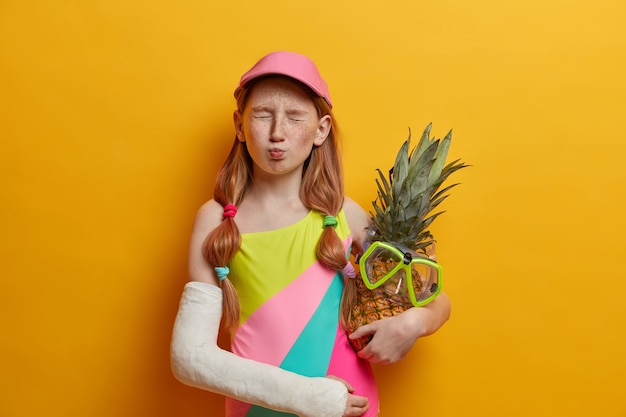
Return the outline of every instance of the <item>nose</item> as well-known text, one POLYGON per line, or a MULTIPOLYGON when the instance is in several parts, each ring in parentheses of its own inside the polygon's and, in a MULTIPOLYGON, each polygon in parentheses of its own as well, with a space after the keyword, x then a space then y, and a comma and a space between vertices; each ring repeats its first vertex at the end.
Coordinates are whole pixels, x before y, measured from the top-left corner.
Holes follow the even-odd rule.
POLYGON ((271 129, 270 136, 270 140, 276 142, 285 140, 286 132, 285 117, 275 117, 272 124, 271 129))

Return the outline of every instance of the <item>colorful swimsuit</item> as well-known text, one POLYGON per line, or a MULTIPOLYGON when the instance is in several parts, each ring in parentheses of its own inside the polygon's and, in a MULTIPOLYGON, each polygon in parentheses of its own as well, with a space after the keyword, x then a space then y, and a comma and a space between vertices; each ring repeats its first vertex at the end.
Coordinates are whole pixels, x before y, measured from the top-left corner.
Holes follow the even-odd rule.
MULTIPOLYGON (((277 230, 243 234, 241 248, 229 264, 231 279, 238 292, 241 303, 241 325, 233 336, 231 346, 234 353, 240 356, 277 366, 305 376, 318 376, 335 375, 348 381, 355 389, 355 393, 369 398, 369 410, 363 417, 375 417, 378 410, 378 394, 370 364, 359 358, 351 348, 339 323, 339 308, 343 287, 343 276, 323 266, 317 261, 315 253, 317 244, 323 228, 323 217, 319 212, 311 211, 305 218, 294 224, 277 230)), ((226 417, 265 417, 290 415, 226 398, 226 417)), ((337 217, 339 223, 336 230, 343 242, 348 256, 352 240, 345 215, 342 210, 337 217)))

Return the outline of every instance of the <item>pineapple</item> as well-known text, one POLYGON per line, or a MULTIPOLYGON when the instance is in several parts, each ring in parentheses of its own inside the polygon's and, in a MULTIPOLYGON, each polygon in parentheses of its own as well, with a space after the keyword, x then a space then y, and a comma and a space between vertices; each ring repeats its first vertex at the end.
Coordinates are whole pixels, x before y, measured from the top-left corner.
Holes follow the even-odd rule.
MULTIPOLYGON (((443 212, 431 213, 448 196, 447 192, 457 184, 449 185, 439 190, 446 179, 454 172, 467 166, 458 159, 444 166, 451 140, 451 130, 442 140, 429 138, 432 124, 428 124, 417 146, 409 153, 411 131, 397 154, 395 162, 387 180, 381 171, 377 169, 380 178, 376 180, 379 195, 373 203, 374 212, 370 212, 372 225, 368 230, 369 235, 365 243, 366 247, 377 241, 398 244, 418 255, 427 258, 434 257, 434 238, 428 229, 432 222, 443 212)), ((342 321, 348 334, 365 324, 381 319, 399 314, 412 306, 406 286, 406 279, 396 279, 395 276, 377 288, 369 289, 362 278, 348 280, 342 306, 342 321)), ((372 262, 368 261, 369 274, 375 280, 395 267, 403 258, 375 258, 372 262)), ((415 293, 422 293, 424 284, 428 282, 428 273, 411 265, 411 274, 415 293)), ((368 336, 355 340, 351 340, 352 346, 356 351, 362 350, 372 337, 368 336)))

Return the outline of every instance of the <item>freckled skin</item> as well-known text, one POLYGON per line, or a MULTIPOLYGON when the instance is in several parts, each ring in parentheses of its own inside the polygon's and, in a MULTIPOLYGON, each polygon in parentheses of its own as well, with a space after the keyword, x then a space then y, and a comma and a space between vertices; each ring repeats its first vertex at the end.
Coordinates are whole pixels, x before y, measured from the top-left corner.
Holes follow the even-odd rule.
POLYGON ((246 144, 254 164, 253 172, 255 176, 295 174, 301 175, 303 164, 314 146, 320 146, 327 136, 322 127, 324 123, 330 123, 327 116, 320 118, 312 101, 299 85, 289 80, 280 78, 268 78, 255 85, 249 95, 243 113, 235 112, 234 116, 238 139, 246 144))

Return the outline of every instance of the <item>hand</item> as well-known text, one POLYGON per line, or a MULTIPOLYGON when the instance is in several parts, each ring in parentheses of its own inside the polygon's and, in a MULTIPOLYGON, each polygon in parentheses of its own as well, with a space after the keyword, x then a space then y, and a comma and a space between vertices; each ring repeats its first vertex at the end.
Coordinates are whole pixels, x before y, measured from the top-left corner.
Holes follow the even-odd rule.
POLYGON ((367 360, 372 363, 389 364, 395 363, 404 358, 418 338, 432 334, 438 330, 450 317, 450 300, 445 292, 441 292, 436 298, 425 306, 411 308, 396 316, 382 319, 359 328, 348 337, 352 340, 368 335, 374 336, 367 346, 358 352, 358 356, 367 360))
POLYGON ((362 415, 367 411, 369 406, 367 397, 351 394, 354 392, 354 388, 345 380, 335 376, 329 375, 328 378, 334 379, 344 383, 348 391, 348 395, 345 410, 342 417, 358 417, 362 415))
POLYGON ((403 359, 410 350, 418 338, 424 334, 425 325, 424 325, 426 309, 418 308, 412 308, 397 316, 385 318, 360 327, 350 335, 350 339, 356 339, 368 335, 373 335, 372 339, 365 348, 358 352, 358 356, 372 363, 387 364, 395 363, 403 359))

